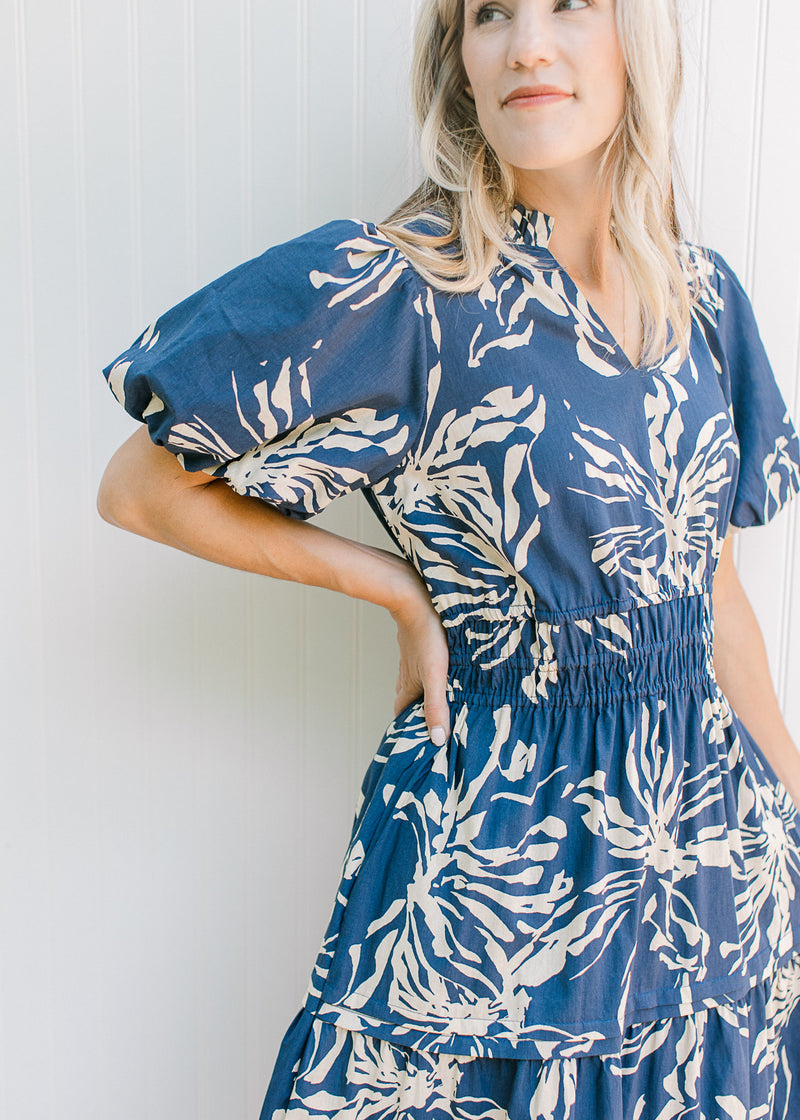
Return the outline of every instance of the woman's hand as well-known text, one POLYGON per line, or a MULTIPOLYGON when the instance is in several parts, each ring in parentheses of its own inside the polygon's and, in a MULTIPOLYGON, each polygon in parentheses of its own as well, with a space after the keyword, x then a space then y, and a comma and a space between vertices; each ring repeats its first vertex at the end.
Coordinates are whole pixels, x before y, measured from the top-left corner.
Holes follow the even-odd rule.
POLYGON ((424 700, 424 712, 430 738, 435 745, 440 746, 446 742, 450 732, 449 708, 446 691, 449 658, 445 631, 424 584, 414 571, 414 577, 408 592, 398 607, 390 612, 396 623, 400 657, 394 712, 396 716, 408 705, 422 696, 424 700))

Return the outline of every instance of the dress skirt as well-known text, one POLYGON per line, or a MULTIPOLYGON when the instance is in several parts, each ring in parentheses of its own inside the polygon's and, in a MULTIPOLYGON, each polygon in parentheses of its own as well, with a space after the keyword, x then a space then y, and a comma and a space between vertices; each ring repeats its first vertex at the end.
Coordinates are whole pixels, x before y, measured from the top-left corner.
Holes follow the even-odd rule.
POLYGON ((800 955, 797 944, 800 843, 794 806, 716 684, 710 659, 710 601, 700 594, 599 619, 543 628, 530 618, 477 618, 450 627, 452 736, 443 749, 429 743, 420 704, 412 705, 393 722, 367 772, 333 913, 303 1006, 284 1037, 260 1120, 424 1118, 428 1120, 675 1120, 789 1120, 800 1115, 800 955), (474 665, 474 650, 502 640, 505 656, 490 670, 474 665))

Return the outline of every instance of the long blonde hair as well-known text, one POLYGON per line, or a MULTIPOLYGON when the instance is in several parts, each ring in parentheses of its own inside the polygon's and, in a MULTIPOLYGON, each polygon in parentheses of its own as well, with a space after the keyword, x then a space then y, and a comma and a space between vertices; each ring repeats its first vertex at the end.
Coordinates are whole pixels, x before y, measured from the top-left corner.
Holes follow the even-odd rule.
MULTIPOLYGON (((464 28, 464 0, 425 0, 416 28, 412 89, 426 179, 379 227, 399 247, 428 282, 447 292, 476 291, 499 265, 500 257, 525 259, 506 234, 515 200, 514 170, 496 155, 480 128, 474 103, 466 92, 467 78, 460 52, 464 28), (412 225, 422 215, 430 219, 427 233, 412 225)), ((674 142, 674 124, 682 83, 682 54, 677 0, 616 0, 616 23, 627 71, 625 106, 621 120, 606 146, 599 173, 611 187, 611 232, 628 267, 642 309, 643 331, 642 363, 656 365, 674 342, 685 359, 692 307, 699 292, 699 281, 689 267, 689 255, 679 251, 682 234, 676 211, 674 181, 683 182, 674 142)))

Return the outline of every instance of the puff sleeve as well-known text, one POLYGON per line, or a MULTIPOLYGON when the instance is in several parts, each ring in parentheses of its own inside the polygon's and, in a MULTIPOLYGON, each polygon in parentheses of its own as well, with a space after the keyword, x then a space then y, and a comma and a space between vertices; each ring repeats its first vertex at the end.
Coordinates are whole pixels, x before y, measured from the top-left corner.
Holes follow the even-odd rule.
POLYGON ((403 254, 371 225, 348 220, 331 222, 235 268, 161 316, 104 373, 115 396, 131 415, 147 424, 152 441, 174 453, 187 471, 203 470, 226 481, 238 493, 257 497, 302 520, 319 512, 339 495, 374 483, 391 472, 407 454, 422 423, 433 340, 426 288, 403 254))
POLYGON ((777 383, 760 335, 750 300, 734 272, 720 254, 714 253, 717 289, 717 353, 723 390, 730 406, 740 454, 739 470, 729 523, 737 528, 766 524, 792 496, 800 491, 800 447, 797 434, 777 383))

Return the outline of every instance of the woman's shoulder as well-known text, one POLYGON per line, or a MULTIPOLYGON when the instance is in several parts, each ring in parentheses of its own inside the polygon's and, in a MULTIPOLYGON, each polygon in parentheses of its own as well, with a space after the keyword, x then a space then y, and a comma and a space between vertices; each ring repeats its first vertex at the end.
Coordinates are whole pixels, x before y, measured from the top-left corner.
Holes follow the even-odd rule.
MULTIPOLYGON (((368 257, 384 256, 408 261, 398 241, 387 235, 380 222, 358 216, 335 218, 273 246, 267 252, 271 254, 294 255, 305 255, 312 265, 315 258, 325 257, 336 258, 359 265, 368 257)), ((423 232, 424 226, 415 222, 413 227, 423 232)), ((432 227, 427 232, 435 232, 432 227)))
POLYGON ((392 293, 417 299, 421 284, 421 279, 400 244, 384 232, 378 222, 360 217, 347 217, 333 219, 272 247, 263 256, 264 261, 269 263, 271 272, 279 272, 286 276, 299 276, 322 293, 328 293, 333 305, 346 301, 362 306, 364 300, 377 299, 392 293))
POLYGON ((697 278, 697 302, 713 325, 720 329, 725 321, 743 320, 755 326, 754 312, 750 295, 735 270, 720 250, 684 240, 681 244, 682 256, 686 263, 689 273, 697 278))

